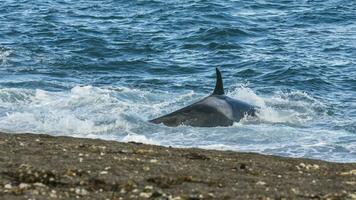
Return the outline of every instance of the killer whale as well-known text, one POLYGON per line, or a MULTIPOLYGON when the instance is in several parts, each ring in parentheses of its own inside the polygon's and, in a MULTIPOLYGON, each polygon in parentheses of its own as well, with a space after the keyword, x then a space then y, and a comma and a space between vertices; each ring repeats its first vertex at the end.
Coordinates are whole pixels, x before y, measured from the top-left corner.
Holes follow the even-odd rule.
POLYGON ((229 97, 225 95, 221 73, 217 67, 216 69, 216 81, 215 88, 212 94, 195 103, 163 116, 150 120, 149 122, 157 124, 161 124, 162 123, 167 126, 174 127, 181 125, 186 125, 196 127, 208 127, 227 126, 231 126, 235 122, 239 122, 243 117, 247 115, 252 116, 256 116, 256 107, 245 102, 235 99, 229 97))

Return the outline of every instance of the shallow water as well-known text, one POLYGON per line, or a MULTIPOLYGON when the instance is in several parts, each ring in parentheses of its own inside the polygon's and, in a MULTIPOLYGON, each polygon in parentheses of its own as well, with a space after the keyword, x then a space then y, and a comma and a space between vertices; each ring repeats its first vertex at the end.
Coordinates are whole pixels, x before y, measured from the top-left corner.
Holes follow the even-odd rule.
POLYGON ((0 8, 0 130, 10 132, 28 132, 108 139, 122 141, 136 141, 170 146, 237 150, 295 157, 315 158, 340 162, 356 162, 356 4, 352 1, 301 1, 196 1, 110 1, 100 4, 94 1, 5 1, 0 8), (189 104, 211 93, 214 87, 216 66, 220 67, 223 74, 225 89, 230 96, 261 107, 258 119, 245 119, 231 127, 195 128, 184 126, 173 128, 147 123, 149 119, 165 114, 189 104))

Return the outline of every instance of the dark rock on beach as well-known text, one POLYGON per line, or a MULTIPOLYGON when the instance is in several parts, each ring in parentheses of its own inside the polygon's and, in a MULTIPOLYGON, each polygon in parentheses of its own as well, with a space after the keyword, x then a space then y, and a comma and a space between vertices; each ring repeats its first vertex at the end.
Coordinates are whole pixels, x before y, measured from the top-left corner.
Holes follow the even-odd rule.
POLYGON ((293 158, 287 158, 249 153, 195 149, 180 149, 134 143, 122 143, 111 141, 65 137, 54 137, 46 135, 30 134, 12 134, 0 133, 0 199, 167 199, 171 200, 228 199, 356 199, 356 164, 333 163, 317 160, 293 158))

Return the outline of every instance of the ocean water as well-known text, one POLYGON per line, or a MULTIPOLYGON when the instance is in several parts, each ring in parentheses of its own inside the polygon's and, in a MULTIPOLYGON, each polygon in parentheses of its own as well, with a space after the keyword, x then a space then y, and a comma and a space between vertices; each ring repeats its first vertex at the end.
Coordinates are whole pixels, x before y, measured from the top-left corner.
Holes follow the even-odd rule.
POLYGON ((249 1, 221 0, 138 0, 128 1, 114 0, 110 1, 56 0, 20 1, 6 0, 0 2, 0 130, 13 133, 27 132, 122 141, 134 141, 167 146, 186 147, 254 152, 292 157, 313 158, 339 162, 356 162, 356 1, 344 0, 253 0, 249 1), (261 107, 257 119, 246 118, 230 127, 198 128, 183 126, 173 128, 148 123, 147 120, 163 115, 196 101, 212 92, 215 81, 215 67, 220 67, 223 74, 225 89, 230 96, 261 107))

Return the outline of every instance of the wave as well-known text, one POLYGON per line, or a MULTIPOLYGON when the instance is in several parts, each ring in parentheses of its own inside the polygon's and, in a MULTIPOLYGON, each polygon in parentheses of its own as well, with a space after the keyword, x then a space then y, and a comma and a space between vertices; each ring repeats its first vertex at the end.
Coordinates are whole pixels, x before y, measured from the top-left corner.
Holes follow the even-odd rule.
MULTIPOLYGON (((66 133, 68 134, 114 132, 118 130, 128 130, 138 122, 142 123, 155 116, 165 114, 195 101, 204 96, 191 91, 180 94, 176 94, 174 99, 170 98, 171 94, 164 92, 159 92, 153 95, 148 91, 123 87, 113 88, 115 87, 101 88, 90 86, 77 86, 68 91, 60 92, 52 92, 43 90, 17 89, 0 89, 0 108, 6 115, 3 114, 0 123, 0 127, 22 131, 53 133, 66 133)), ((323 114, 324 116, 327 110, 325 105, 306 93, 298 91, 289 93, 277 92, 273 95, 269 97, 262 97, 258 95, 250 88, 246 86, 240 86, 228 94, 231 96, 237 98, 255 105, 261 108, 258 114, 260 122, 300 124, 310 121, 323 114)))
POLYGON ((255 105, 260 108, 257 114, 259 118, 257 119, 261 122, 274 123, 286 123, 292 125, 303 125, 322 115, 327 115, 327 106, 323 104, 323 103, 304 92, 300 91, 285 92, 279 91, 270 96, 263 97, 259 96, 250 88, 245 85, 242 85, 228 94, 238 99, 240 99, 255 105))
POLYGON ((7 49, 0 47, 0 66, 7 63, 9 57, 12 53, 13 52, 9 49, 7 49))
MULTIPOLYGON (((310 95, 302 91, 284 92, 279 91, 269 95, 260 95, 246 85, 235 87, 228 95, 260 107, 257 120, 246 118, 230 127, 202 128, 195 128, 184 126, 174 128, 151 124, 146 121, 150 119, 165 114, 182 107, 188 105, 205 96, 204 94, 188 91, 177 93, 136 89, 125 87, 109 87, 103 88, 91 86, 76 86, 69 90, 57 92, 41 90, 6 88, 0 89, 0 130, 14 133, 21 132, 44 133, 55 135, 61 135, 90 138, 97 138, 127 142, 132 141, 168 146, 185 147, 196 147, 258 152, 299 157, 312 157, 328 159, 324 151, 332 146, 338 146, 331 158, 333 160, 342 160, 343 154, 339 152, 342 146, 348 152, 354 152, 356 147, 347 143, 337 144, 350 136, 347 127, 335 131, 318 129, 317 123, 331 123, 327 111, 327 106, 310 95), (325 143, 316 146, 316 141, 325 143), (316 155, 311 153, 315 151, 320 153, 316 155)), ((348 160, 355 160, 351 155, 348 160)), ((319 128, 326 128, 322 124, 319 128)))

